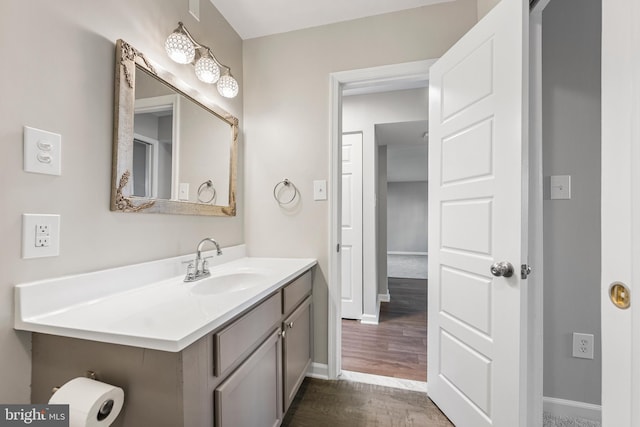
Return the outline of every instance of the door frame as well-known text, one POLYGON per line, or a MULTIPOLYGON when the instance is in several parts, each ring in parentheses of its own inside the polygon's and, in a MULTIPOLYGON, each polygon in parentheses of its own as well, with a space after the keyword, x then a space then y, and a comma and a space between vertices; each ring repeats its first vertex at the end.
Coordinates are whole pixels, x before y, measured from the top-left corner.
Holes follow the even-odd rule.
POLYGON ((543 194, 544 188, 543 165, 542 134, 543 127, 542 115, 542 12, 551 0, 539 0, 529 13, 529 183, 528 264, 532 266, 533 272, 528 278, 527 295, 527 318, 528 338, 527 365, 531 368, 526 374, 529 391, 526 402, 528 418, 526 425, 530 427, 543 425, 544 396, 543 392, 544 360, 544 326, 543 322, 544 308, 544 276, 543 249, 544 245, 543 210, 543 194))
MULTIPOLYGON (((340 243, 341 217, 341 146, 342 124, 342 89, 355 89, 396 85, 403 85, 409 86, 414 82, 428 80, 429 68, 438 59, 428 59, 419 61, 338 72, 329 74, 330 84, 330 170, 329 225, 330 226, 328 264, 329 273, 328 288, 328 357, 327 374, 329 379, 337 379, 341 373, 341 357, 342 353, 341 342, 341 269, 340 254, 337 249, 340 243)), ((374 246, 372 254, 376 255, 376 247, 374 246)), ((373 276, 377 284, 377 277, 373 276)))

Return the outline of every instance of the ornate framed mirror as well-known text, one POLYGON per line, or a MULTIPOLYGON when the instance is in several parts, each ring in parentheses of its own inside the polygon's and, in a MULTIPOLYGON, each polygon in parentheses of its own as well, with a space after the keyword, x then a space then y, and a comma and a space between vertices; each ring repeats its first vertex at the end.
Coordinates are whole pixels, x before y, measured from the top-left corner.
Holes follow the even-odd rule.
POLYGON ((115 98, 111 206, 111 211, 226 216, 234 216, 236 212, 237 148, 239 127, 237 119, 196 93, 186 93, 178 88, 179 83, 173 75, 154 68, 141 52, 122 40, 116 42, 115 98))

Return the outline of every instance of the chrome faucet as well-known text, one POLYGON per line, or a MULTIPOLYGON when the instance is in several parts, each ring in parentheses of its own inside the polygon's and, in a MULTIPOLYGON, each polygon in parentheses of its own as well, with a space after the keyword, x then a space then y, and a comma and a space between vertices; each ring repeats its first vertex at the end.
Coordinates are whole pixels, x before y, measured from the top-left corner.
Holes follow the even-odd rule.
POLYGON ((222 251, 217 241, 211 238, 204 238, 199 243, 197 247, 195 262, 195 267, 192 261, 190 262, 187 268, 187 273, 183 282, 193 282, 210 276, 207 259, 210 257, 202 258, 202 249, 205 243, 209 242, 215 245, 218 256, 222 255, 222 251))

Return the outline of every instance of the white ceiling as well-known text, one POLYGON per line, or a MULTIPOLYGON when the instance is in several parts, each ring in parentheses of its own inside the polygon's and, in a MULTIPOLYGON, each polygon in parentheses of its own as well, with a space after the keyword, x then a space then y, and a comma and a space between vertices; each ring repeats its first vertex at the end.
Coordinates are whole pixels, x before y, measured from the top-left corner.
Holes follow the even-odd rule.
POLYGON ((247 39, 333 23, 425 6, 455 0, 294 0, 210 0, 228 21, 242 39, 247 39))
POLYGON ((409 144, 418 145, 427 145, 427 139, 425 135, 428 129, 428 121, 425 120, 421 121, 415 121, 379 124, 375 124, 375 134, 377 145, 393 145, 400 144, 405 145, 409 144))

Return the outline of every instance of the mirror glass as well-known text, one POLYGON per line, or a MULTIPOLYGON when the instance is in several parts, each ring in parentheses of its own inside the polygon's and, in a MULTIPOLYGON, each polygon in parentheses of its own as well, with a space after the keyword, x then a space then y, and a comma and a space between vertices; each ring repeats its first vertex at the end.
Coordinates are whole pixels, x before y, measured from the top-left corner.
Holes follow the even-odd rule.
POLYGON ((175 78, 167 73, 159 73, 149 65, 141 53, 120 40, 118 52, 121 57, 116 77, 116 101, 119 105, 116 109, 116 131, 114 157, 114 187, 112 193, 112 210, 135 212, 150 212, 213 215, 235 215, 235 177, 237 141, 237 120, 215 106, 211 106, 194 94, 186 94, 173 84, 175 78))

